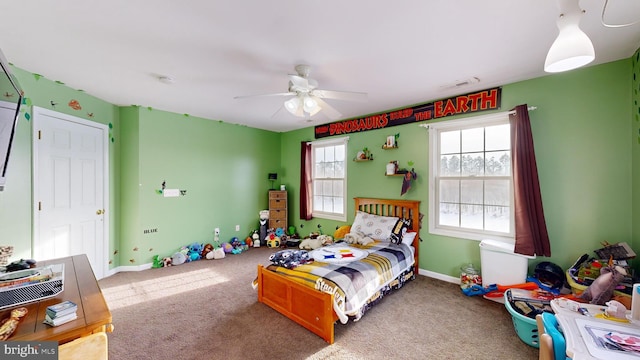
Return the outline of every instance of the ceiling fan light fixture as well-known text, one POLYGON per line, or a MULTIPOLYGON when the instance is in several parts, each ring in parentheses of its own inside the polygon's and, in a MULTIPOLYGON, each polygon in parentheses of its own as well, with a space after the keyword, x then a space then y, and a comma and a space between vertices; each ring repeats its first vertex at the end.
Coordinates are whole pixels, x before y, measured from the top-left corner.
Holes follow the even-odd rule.
POLYGON ((300 106, 300 100, 298 96, 296 96, 284 102, 284 105, 287 110, 292 114, 296 115, 297 116, 298 109, 300 106))
POLYGON ((579 24, 580 20, 583 15, 583 10, 579 7, 578 0, 558 0, 561 13, 557 21, 559 32, 558 36, 552 45, 545 60, 544 71, 552 73, 567 71, 575 69, 585 65, 591 62, 595 59, 595 53, 593 45, 588 36, 580 29, 579 24))
POLYGON ((319 112, 321 109, 316 100, 307 94, 303 96, 303 110, 307 113, 308 113, 312 116, 319 112))

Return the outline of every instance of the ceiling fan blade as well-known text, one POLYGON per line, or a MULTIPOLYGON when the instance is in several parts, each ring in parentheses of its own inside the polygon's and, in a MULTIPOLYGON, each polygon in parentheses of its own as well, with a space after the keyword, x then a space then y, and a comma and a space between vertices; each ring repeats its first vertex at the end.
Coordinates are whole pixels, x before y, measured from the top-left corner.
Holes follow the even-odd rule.
POLYGON ((287 92, 283 93, 279 93, 263 94, 251 95, 239 96, 235 96, 234 99, 254 98, 257 97, 265 97, 284 96, 294 96, 297 94, 294 92, 287 92))
POLYGON ((316 101, 318 105, 327 116, 333 120, 336 120, 338 119, 343 115, 323 100, 320 98, 316 96, 312 96, 312 98, 316 101))
POLYGON ((367 93, 361 92, 338 91, 326 90, 322 90, 316 89, 312 91, 312 95, 317 96, 315 97, 334 99, 341 100, 354 101, 358 101, 363 102, 367 100, 367 93))

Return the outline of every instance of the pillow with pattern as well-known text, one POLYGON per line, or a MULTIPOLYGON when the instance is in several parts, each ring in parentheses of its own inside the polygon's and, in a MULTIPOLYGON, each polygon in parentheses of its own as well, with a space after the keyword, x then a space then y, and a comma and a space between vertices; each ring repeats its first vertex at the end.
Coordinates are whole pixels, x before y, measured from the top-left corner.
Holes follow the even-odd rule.
POLYGON ((399 244, 403 243, 403 237, 409 229, 409 221, 402 219, 398 219, 394 225, 392 229, 390 234, 389 239, 392 243, 399 244))
POLYGON ((359 233, 376 240, 389 240, 392 229, 398 220, 398 218, 371 214, 361 211, 357 211, 354 221, 351 227, 350 233, 359 233))

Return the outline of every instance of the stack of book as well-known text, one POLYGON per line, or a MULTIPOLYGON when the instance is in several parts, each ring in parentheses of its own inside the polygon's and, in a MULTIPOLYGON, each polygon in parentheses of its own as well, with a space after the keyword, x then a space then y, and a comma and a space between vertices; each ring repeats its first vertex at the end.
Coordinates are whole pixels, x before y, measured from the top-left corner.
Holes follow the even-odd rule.
POLYGON ((70 301, 66 301, 53 305, 47 307, 46 312, 44 323, 53 326, 58 326, 73 320, 77 319, 77 306, 74 302, 70 301))

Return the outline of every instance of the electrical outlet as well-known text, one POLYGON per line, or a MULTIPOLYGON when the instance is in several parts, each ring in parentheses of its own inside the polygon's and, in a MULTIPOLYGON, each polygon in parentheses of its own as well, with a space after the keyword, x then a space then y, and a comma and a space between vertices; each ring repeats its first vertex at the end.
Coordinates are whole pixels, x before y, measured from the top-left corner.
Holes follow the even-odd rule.
POLYGON ((220 235, 220 228, 215 228, 214 233, 215 231, 215 235, 220 235))
POLYGON ((239 231, 240 229, 240 225, 236 225, 235 228, 236 231, 239 231))

